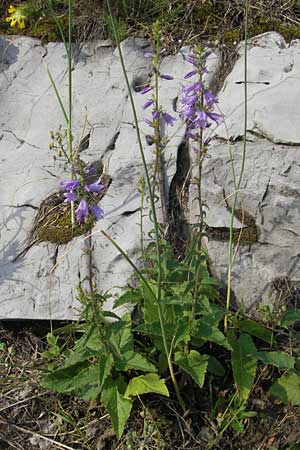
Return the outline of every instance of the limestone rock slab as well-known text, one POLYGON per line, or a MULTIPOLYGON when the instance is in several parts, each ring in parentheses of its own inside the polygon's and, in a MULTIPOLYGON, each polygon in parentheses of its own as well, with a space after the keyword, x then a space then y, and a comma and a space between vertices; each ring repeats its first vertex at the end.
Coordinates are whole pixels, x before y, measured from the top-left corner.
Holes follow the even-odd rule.
MULTIPOLYGON (((294 41, 288 45, 278 33, 269 32, 249 40, 247 55, 248 62, 247 66, 248 112, 247 128, 249 132, 265 137, 275 143, 279 143, 294 145, 300 145, 300 130, 298 125, 300 118, 299 103, 300 99, 299 82, 300 57, 300 46, 299 41, 294 41)), ((244 95, 244 43, 238 47, 238 58, 230 74, 227 78, 220 93, 220 108, 226 119, 226 124, 219 127, 217 131, 218 135, 227 138, 235 139, 243 135, 244 95)))
MULTIPOLYGON (((53 161, 51 152, 48 147, 50 130, 57 131, 60 125, 64 126, 64 119, 45 69, 47 66, 56 83, 64 103, 66 104, 67 83, 66 58, 64 47, 62 43, 50 43, 44 46, 39 40, 23 37, 0 37, 0 92, 1 96, 0 115, 1 130, 0 137, 0 158, 1 162, 0 193, 1 222, 0 237, 0 319, 72 319, 78 315, 77 287, 79 282, 84 283, 88 270, 87 258, 83 251, 87 246, 87 238, 81 235, 65 245, 56 245, 44 242, 31 247, 25 256, 12 262, 17 253, 22 249, 32 225, 36 210, 46 197, 59 189, 60 180, 67 177, 62 163, 53 161)), ((100 230, 105 230, 134 260, 140 255, 140 204, 139 181, 143 173, 132 112, 117 50, 113 49, 109 42, 104 41, 94 44, 86 44, 79 49, 73 46, 73 134, 79 141, 87 118, 87 130, 91 130, 90 146, 81 157, 87 162, 103 160, 113 181, 101 203, 106 217, 93 228, 92 236, 94 248, 93 261, 95 268, 95 280, 99 289, 110 294, 114 293, 117 288, 126 286, 132 271, 116 249, 103 236, 100 230)), ((143 55, 148 45, 145 40, 129 38, 121 44, 131 86, 146 82, 151 72, 151 62, 143 55)), ((183 76, 188 67, 182 53, 164 58, 162 69, 175 75, 175 80, 163 83, 160 101, 164 108, 177 118, 179 113, 173 110, 174 99, 178 96, 183 76)), ((184 124, 178 121, 171 131, 171 139, 165 154, 169 163, 167 176, 170 182, 175 173, 178 147, 185 133, 184 124)), ((149 129, 143 120, 146 113, 141 108, 147 97, 133 91, 148 164, 153 160, 152 148, 147 146, 146 139, 149 129)), ((144 225, 146 233, 152 228, 152 224, 146 216, 144 225)), ((111 309, 113 298, 110 298, 104 307, 111 309)))

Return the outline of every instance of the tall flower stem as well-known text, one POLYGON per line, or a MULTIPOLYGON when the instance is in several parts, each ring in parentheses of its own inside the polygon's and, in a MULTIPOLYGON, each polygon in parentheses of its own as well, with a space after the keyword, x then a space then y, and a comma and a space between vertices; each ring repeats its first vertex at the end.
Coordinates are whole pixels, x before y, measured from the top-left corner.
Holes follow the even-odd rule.
MULTIPOLYGON (((64 32, 60 23, 54 11, 50 0, 48 0, 48 6, 52 15, 52 16, 55 21, 60 33, 66 50, 68 66, 67 65, 68 77, 68 107, 67 112, 63 105, 63 102, 49 69, 46 64, 46 70, 49 77, 51 83, 53 87, 66 123, 67 131, 68 155, 68 160, 71 164, 72 168, 74 168, 74 158, 72 142, 73 137, 72 136, 72 0, 68 0, 68 42, 66 39, 64 32)), ((74 203, 72 200, 71 205, 71 219, 72 227, 76 226, 75 225, 75 218, 74 203)), ((74 179, 74 174, 71 170, 71 178, 74 179)))
MULTIPOLYGON (((150 195, 150 204, 154 227, 158 268, 157 293, 155 297, 155 301, 157 308, 165 353, 168 363, 170 374, 174 387, 178 401, 183 410, 185 410, 185 405, 180 393, 177 381, 175 376, 172 359, 169 346, 167 341, 162 308, 161 304, 162 294, 162 274, 161 251, 159 232, 159 228, 156 211, 154 198, 152 194, 151 183, 148 169, 142 144, 138 121, 136 110, 132 94, 131 87, 129 82, 123 57, 121 49, 118 35, 113 18, 109 0, 106 0, 106 2, 110 17, 114 34, 118 49, 121 64, 128 91, 128 93, 131 104, 140 152, 141 157, 144 170, 147 187, 150 195)), ((123 251, 123 255, 132 266, 132 263, 123 251)))
MULTIPOLYGON (((202 252, 202 236, 204 225, 204 218, 202 196, 202 167, 203 159, 202 155, 203 145, 203 129, 200 129, 199 138, 199 154, 198 170, 197 189, 197 193, 199 212, 199 220, 198 222, 199 228, 194 231, 197 235, 196 255, 197 261, 196 267, 195 280, 194 297, 191 309, 190 319, 190 323, 192 323, 195 317, 197 301, 199 296, 200 286, 201 250, 202 252)), ((201 97, 202 108, 203 106, 203 94, 201 97)))
MULTIPOLYGON (((159 112, 157 119, 154 120, 155 148, 155 166, 154 173, 158 175, 158 181, 161 204, 163 227, 166 228, 168 221, 168 194, 165 179, 165 164, 163 151, 164 147, 162 143, 162 134, 164 127, 164 123, 161 119, 161 113, 159 112)), ((159 61, 160 39, 161 35, 159 22, 154 25, 154 61, 153 61, 155 70, 154 73, 155 105, 155 111, 159 111, 159 61)), ((153 196, 156 182, 154 178, 153 196)))
MULTIPOLYGON (((68 7, 68 49, 67 53, 68 59, 68 113, 67 134, 69 157, 71 164, 74 165, 73 149, 72 140, 72 5, 71 0, 69 0, 68 7)), ((73 228, 75 225, 75 212, 74 203, 72 200, 71 205, 71 221, 73 228)), ((72 170, 71 175, 73 179, 74 174, 72 170)))
POLYGON ((226 314, 224 318, 224 331, 227 332, 228 328, 228 317, 230 306, 231 280, 233 261, 233 228, 234 214, 237 203, 239 193, 241 184, 243 177, 245 167, 247 144, 247 131, 248 109, 247 99, 248 97, 247 80, 248 82, 247 71, 248 64, 247 53, 248 31, 248 22, 249 4, 249 0, 246 0, 245 5, 244 33, 245 34, 244 39, 244 129, 243 142, 242 161, 241 168, 238 180, 235 187, 235 191, 233 199, 233 204, 231 212, 230 232, 229 241, 228 267, 227 282, 226 307, 226 314))

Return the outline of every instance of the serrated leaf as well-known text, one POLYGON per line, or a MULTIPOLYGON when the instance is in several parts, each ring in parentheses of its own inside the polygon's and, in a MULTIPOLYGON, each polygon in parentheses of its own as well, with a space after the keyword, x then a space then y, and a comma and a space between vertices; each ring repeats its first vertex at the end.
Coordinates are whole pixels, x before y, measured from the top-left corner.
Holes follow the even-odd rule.
POLYGON ((191 350, 187 356, 182 352, 175 353, 175 360, 176 364, 192 377, 193 380, 202 388, 204 383, 206 370, 208 363, 208 355, 202 355, 195 350, 191 350))
POLYGON ((102 354, 99 359, 99 386, 101 391, 104 385, 104 384, 111 372, 114 362, 113 356, 110 353, 108 356, 104 354, 102 354))
POLYGON ((274 351, 275 352, 260 351, 262 352, 256 352, 253 356, 264 363, 265 364, 269 364, 274 366, 280 369, 281 370, 290 370, 294 368, 295 362, 295 358, 287 354, 282 352, 278 352, 274 351))
POLYGON ((41 383, 42 387, 62 393, 70 393, 86 400, 93 400, 97 398, 101 390, 100 385, 100 379, 99 375, 100 373, 99 366, 93 365, 86 361, 64 368, 57 369, 42 379, 41 383))
POLYGON ((250 335, 246 334, 241 334, 238 340, 232 337, 230 341, 233 351, 231 356, 232 362, 232 367, 234 379, 236 384, 240 399, 245 401, 248 397, 252 388, 255 379, 257 364, 257 360, 252 355, 257 352, 256 348, 252 339, 250 335))
POLYGON ((147 372, 156 372, 156 367, 151 363, 142 355, 132 350, 133 351, 128 351, 123 354, 121 359, 117 360, 115 366, 116 370, 123 371, 133 369, 139 370, 147 372))
POLYGON ((173 340, 173 348, 176 349, 177 345, 183 342, 187 345, 190 340, 190 323, 184 323, 184 322, 179 325, 177 325, 176 331, 173 340))
POLYGON ((88 349, 95 352, 96 353, 103 350, 103 346, 101 342, 96 324, 94 324, 89 327, 81 338, 75 343, 74 348, 74 352, 82 352, 87 350, 88 349))
POLYGON ((96 400, 99 396, 101 392, 100 380, 99 375, 99 367, 91 365, 88 369, 80 374, 80 381, 78 377, 73 382, 79 385, 71 392, 76 396, 85 400, 91 401, 96 400))
POLYGON ((193 332, 193 336, 194 336, 203 340, 203 341, 207 341, 215 343, 221 346, 222 346, 228 350, 232 350, 231 346, 224 334, 215 326, 213 326, 209 323, 201 319, 199 320, 198 320, 196 324, 193 332))
POLYGON ((119 392, 118 387, 114 383, 112 379, 111 379, 105 383, 102 393, 101 398, 101 402, 105 407, 107 411, 110 416, 114 430, 118 438, 121 438, 126 423, 129 417, 131 411, 132 405, 132 401, 119 392))
POLYGON ((211 355, 209 355, 208 358, 208 362, 207 371, 213 374, 214 375, 222 377, 225 375, 225 370, 223 366, 218 360, 218 359, 211 355))
POLYGON ((84 361, 65 368, 59 368, 48 374, 42 379, 41 384, 45 389, 50 389, 59 392, 64 393, 68 393, 72 391, 76 386, 74 386, 73 379, 79 375, 87 369, 89 365, 88 361, 84 361))
POLYGON ((61 368, 65 368, 73 366, 88 359, 92 356, 94 356, 94 352, 87 348, 86 350, 71 352, 67 358, 64 361, 61 367, 61 368))
POLYGON ((300 309, 296 309, 294 310, 286 311, 281 320, 281 326, 283 327, 287 327, 296 322, 300 321, 300 309))
POLYGON ((169 396, 168 390, 165 384, 165 380, 159 378, 159 376, 155 373, 151 373, 137 377, 131 379, 127 387, 125 394, 126 399, 130 397, 147 393, 155 393, 167 396, 169 396))
POLYGON ((153 293, 153 295, 149 290, 149 289, 145 283, 141 283, 141 288, 143 296, 144 302, 144 320, 146 324, 152 323, 157 321, 158 314, 157 305, 156 307, 155 297, 157 294, 157 286, 149 281, 148 282, 148 283, 153 293))
POLYGON ((286 404, 291 403, 293 406, 300 405, 300 376, 294 373, 284 375, 275 381, 275 382, 270 388, 268 392, 278 398, 282 402, 286 404))
POLYGON ((135 304, 139 303, 142 298, 142 296, 140 290, 128 290, 114 301, 113 309, 114 307, 114 309, 121 306, 128 304, 135 304))
POLYGON ((276 343, 276 341, 271 330, 269 330, 257 322, 253 320, 247 319, 243 319, 245 320, 240 320, 238 325, 241 332, 247 333, 256 337, 271 345, 277 344, 276 343))
POLYGON ((169 296, 164 298, 161 302, 162 305, 182 305, 191 304, 194 300, 192 296, 185 296, 185 297, 177 295, 173 295, 175 296, 169 296))
POLYGON ((109 324, 106 330, 106 336, 105 338, 109 345, 111 350, 114 355, 121 358, 123 353, 133 349, 133 338, 131 330, 131 319, 130 314, 126 314, 121 318, 123 319, 109 324))

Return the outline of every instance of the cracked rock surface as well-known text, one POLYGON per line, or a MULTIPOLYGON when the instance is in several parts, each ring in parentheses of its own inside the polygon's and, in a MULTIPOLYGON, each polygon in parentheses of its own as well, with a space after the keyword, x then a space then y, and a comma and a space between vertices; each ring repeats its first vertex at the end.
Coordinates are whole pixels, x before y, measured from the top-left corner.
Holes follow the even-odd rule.
MULTIPOLYGON (((63 43, 53 43, 43 46, 40 41, 25 37, 1 37, 0 42, 0 85, 1 97, 0 116, 1 122, 0 145, 1 173, 0 184, 1 223, 0 270, 0 319, 72 319, 78 315, 77 287, 80 281, 84 283, 89 271, 88 258, 83 252, 88 242, 82 235, 63 246, 44 242, 32 246, 24 256, 11 262, 25 245, 36 211, 44 199, 59 189, 60 180, 68 178, 62 163, 54 162, 48 147, 50 130, 57 131, 60 125, 64 125, 64 120, 45 69, 47 65, 66 105, 67 81, 67 63, 63 43)), ((73 76, 73 133, 76 139, 80 138, 86 115, 92 129, 89 148, 82 153, 82 158, 87 162, 103 160, 112 182, 107 193, 101 202, 106 218, 93 227, 93 260, 95 279, 99 290, 113 294, 118 287, 125 287, 132 272, 127 263, 118 252, 100 233, 104 229, 135 261, 140 253, 140 204, 139 181, 143 172, 132 112, 117 50, 113 49, 109 42, 103 41, 96 44, 86 44, 80 49, 74 47, 73 76)), ((151 61, 143 56, 148 44, 144 40, 129 38, 121 44, 130 83, 134 86, 145 83, 151 70, 151 61)), ((181 53, 163 59, 161 71, 173 73, 175 80, 162 83, 161 102, 172 115, 179 116, 173 109, 174 100, 178 96, 183 76, 189 68, 181 53)), ((172 130, 172 138, 166 150, 168 164, 167 176, 169 183, 175 174, 177 149, 185 133, 185 125, 178 120, 172 130)), ((142 110, 146 97, 133 91, 148 163, 153 159, 152 148, 145 142, 149 129, 143 121, 144 116, 151 114, 142 110)), ((146 239, 153 226, 145 211, 144 226, 146 239)), ((111 309, 114 298, 110 298, 104 307, 111 309)))
MULTIPOLYGON (((66 59, 63 44, 53 43, 43 46, 39 40, 23 37, 0 38, 0 85, 1 97, 0 158, 1 162, 0 193, 1 226, 0 231, 0 319, 72 319, 78 315, 77 286, 89 274, 88 257, 83 252, 87 245, 85 237, 80 235, 67 244, 58 246, 45 242, 32 246, 24 257, 11 262, 24 245, 37 209, 45 198, 59 189, 59 181, 68 177, 61 162, 54 162, 48 147, 50 130, 57 130, 64 120, 45 69, 47 64, 66 105, 67 80, 66 59)), ((288 44, 277 33, 266 33, 249 41, 248 66, 248 141, 246 166, 238 204, 255 219, 258 241, 236 248, 232 280, 232 289, 238 301, 250 308, 258 302, 271 302, 270 287, 275 279, 282 277, 300 281, 300 196, 299 192, 300 166, 300 82, 300 42, 288 44)), ((113 294, 127 283, 132 272, 127 263, 100 232, 105 230, 136 261, 140 251, 140 204, 139 181, 143 172, 131 108, 118 54, 107 41, 86 45, 79 49, 74 46, 73 77, 73 132, 75 140, 80 139, 86 116, 92 128, 89 148, 81 154, 86 162, 103 160, 113 181, 101 203, 106 217, 93 227, 95 280, 99 289, 113 294)), ((224 203, 224 191, 230 205, 234 189, 228 147, 224 139, 230 138, 236 173, 240 170, 242 154, 243 116, 243 44, 238 57, 220 92, 220 109, 225 115, 226 124, 219 127, 203 169, 203 198, 208 204, 207 220, 209 227, 229 228, 230 214, 224 203)), ((175 55, 163 58, 161 71, 175 76, 175 80, 162 82, 160 100, 165 110, 177 117, 181 102, 176 101, 184 75, 191 67, 184 62, 183 55, 187 48, 175 55)), ((146 82, 151 70, 150 61, 143 56, 148 44, 144 40, 129 38, 121 44, 131 86, 135 87, 146 82)), ((171 138, 165 152, 168 186, 176 179, 176 160, 185 132, 185 124, 179 120, 168 132, 171 138)), ((207 244, 212 272, 226 283, 228 242, 211 238, 207 244)), ((150 165, 153 158, 152 147, 146 143, 151 131, 142 120, 151 113, 141 110, 147 97, 133 91, 147 160, 150 165)), ((220 60, 216 53, 208 61, 210 83, 218 74, 220 60)), ((193 185, 190 190, 190 221, 194 223, 197 213, 193 185)), ((152 225, 145 210, 144 225, 146 236, 152 225)), ((245 225, 235 218, 234 227, 238 229, 245 225)), ((104 307, 111 309, 114 298, 110 298, 104 307)))
MULTIPOLYGON (((238 205, 254 217, 257 231, 257 242, 234 247, 235 256, 232 277, 232 289, 238 302, 244 304, 247 310, 254 311, 253 307, 260 303, 272 303, 274 299, 272 286, 275 280, 283 278, 298 282, 300 278, 300 145, 300 82, 300 41, 287 45, 282 37, 276 33, 266 33, 250 40, 248 50, 248 124, 246 165, 238 205)), ((244 87, 243 82, 244 49, 242 44, 239 51, 239 56, 220 93, 220 109, 225 115, 226 128, 224 124, 217 128, 217 136, 210 150, 211 157, 206 160, 203 171, 204 200, 208 203, 207 221, 211 227, 230 227, 230 214, 224 202, 224 191, 230 205, 234 189, 228 145, 223 141, 229 136, 236 174, 240 174, 243 146, 240 138, 243 134, 244 87)), ((207 244, 211 269, 215 276, 227 283, 228 249, 228 239, 220 242, 212 238, 207 244)), ((244 226, 236 218, 233 226, 238 229, 244 226)), ((195 206, 191 210, 192 218, 196 215, 195 206)))

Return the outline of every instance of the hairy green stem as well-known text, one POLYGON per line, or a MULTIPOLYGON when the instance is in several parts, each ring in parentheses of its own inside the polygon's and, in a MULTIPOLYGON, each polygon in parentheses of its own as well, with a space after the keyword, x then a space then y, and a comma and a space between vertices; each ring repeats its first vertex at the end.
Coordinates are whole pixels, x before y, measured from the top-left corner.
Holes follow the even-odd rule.
MULTIPOLYGON (((165 178, 164 174, 165 168, 163 150, 162 140, 161 125, 162 125, 161 118, 161 113, 159 110, 159 75, 158 71, 159 59, 159 47, 160 43, 159 40, 160 34, 157 29, 160 25, 156 24, 155 41, 154 67, 157 69, 154 73, 155 97, 155 110, 160 112, 158 118, 154 121, 155 137, 155 168, 154 173, 158 175, 158 181, 161 205, 163 226, 165 230, 168 222, 168 211, 167 192, 165 182, 165 178)), ((154 196, 154 192, 156 181, 154 176, 153 194, 154 196)))
MULTIPOLYGON (((159 321, 163 340, 165 353, 168 361, 169 370, 179 404, 185 411, 185 406, 180 393, 174 371, 172 360, 171 360, 169 347, 167 341, 161 304, 162 288, 162 272, 161 253, 158 221, 156 211, 154 198, 152 194, 151 185, 149 173, 142 144, 138 121, 137 114, 130 85, 127 74, 124 61, 116 28, 115 27, 109 0, 106 0, 106 2, 113 28, 114 34, 118 49, 120 60, 131 104, 140 152, 145 174, 146 182, 150 195, 150 203, 155 233, 156 250, 157 256, 158 268, 157 295, 155 298, 159 317, 159 321)), ((128 262, 131 260, 127 257, 128 262)), ((123 256, 125 257, 124 251, 123 256)))
POLYGON ((241 168, 238 180, 236 184, 231 215, 229 245, 228 266, 227 283, 226 306, 226 314, 224 318, 224 331, 227 332, 228 328, 228 317, 230 306, 231 280, 232 269, 233 263, 233 227, 234 215, 240 188, 244 172, 245 167, 247 144, 247 128, 248 112, 247 95, 248 97, 247 82, 248 79, 247 74, 247 53, 248 31, 248 20, 249 4, 249 0, 246 0, 245 5, 244 34, 245 32, 244 40, 245 44, 244 45, 244 129, 243 142, 242 161, 241 168))
MULTIPOLYGON (((190 323, 192 323, 195 317, 196 311, 196 307, 199 295, 200 287, 200 276, 201 260, 202 240, 202 236, 204 224, 204 215, 203 211, 201 182, 202 180, 202 170, 203 158, 202 154, 203 148, 203 130, 201 127, 198 144, 199 154, 198 168, 197 191, 197 195, 199 211, 199 222, 198 220, 199 229, 195 231, 198 237, 196 249, 196 253, 197 261, 195 277, 195 284, 193 300, 190 317, 190 323)), ((201 110, 204 106, 204 102, 203 93, 201 93, 201 110)), ((200 76, 200 83, 202 83, 202 76, 200 76)))

